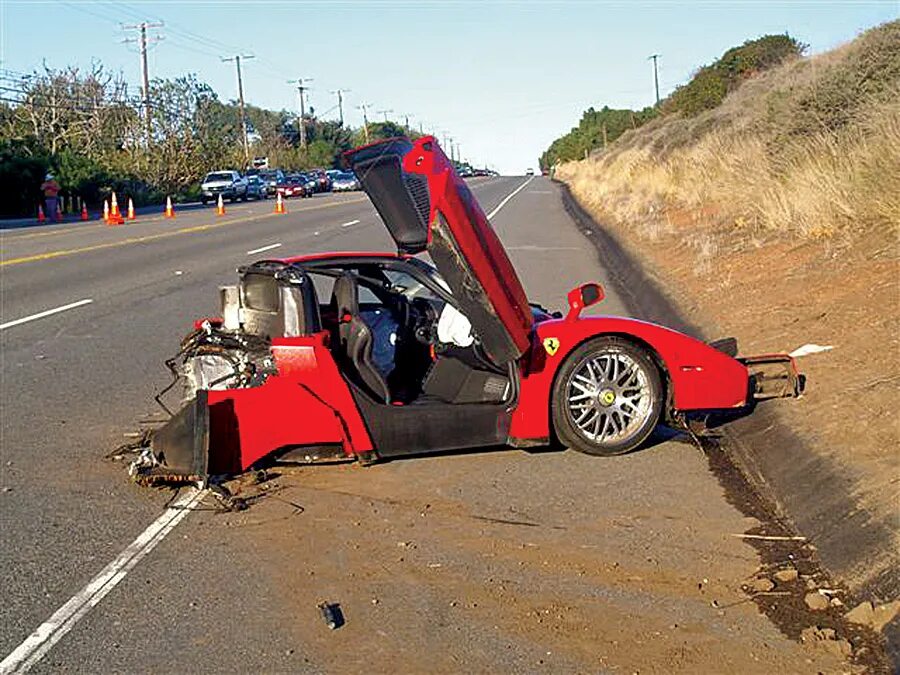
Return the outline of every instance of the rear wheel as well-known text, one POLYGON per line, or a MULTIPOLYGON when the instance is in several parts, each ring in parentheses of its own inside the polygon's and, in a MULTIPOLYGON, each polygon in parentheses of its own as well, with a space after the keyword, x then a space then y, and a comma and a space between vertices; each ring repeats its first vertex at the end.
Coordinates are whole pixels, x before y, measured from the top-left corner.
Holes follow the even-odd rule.
POLYGON ((663 391, 659 369, 645 349, 623 338, 605 336, 593 339, 576 349, 567 359, 557 376, 552 397, 552 414, 555 431, 562 442, 572 449, 592 455, 616 455, 632 451, 647 439, 660 419, 663 406, 663 391))

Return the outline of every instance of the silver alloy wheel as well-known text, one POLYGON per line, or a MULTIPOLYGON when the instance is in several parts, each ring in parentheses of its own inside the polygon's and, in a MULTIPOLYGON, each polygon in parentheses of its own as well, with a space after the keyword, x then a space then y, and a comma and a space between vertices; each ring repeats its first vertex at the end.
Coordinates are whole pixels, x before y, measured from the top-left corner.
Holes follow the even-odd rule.
POLYGON ((652 410, 652 391, 649 377, 644 368, 628 354, 616 349, 606 349, 586 356, 573 371, 566 384, 565 393, 569 418, 578 432, 593 443, 608 443, 618 441, 628 436, 643 425, 652 410))

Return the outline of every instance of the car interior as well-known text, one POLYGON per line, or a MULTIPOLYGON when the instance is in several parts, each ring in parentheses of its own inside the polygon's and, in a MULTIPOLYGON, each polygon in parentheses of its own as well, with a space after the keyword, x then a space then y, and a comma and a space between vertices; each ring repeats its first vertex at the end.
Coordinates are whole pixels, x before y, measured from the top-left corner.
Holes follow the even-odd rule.
POLYGON ((281 263, 261 263, 242 270, 239 298, 243 331, 267 338, 306 335, 323 330, 329 331, 331 351, 346 378, 376 404, 397 406, 439 402, 455 404, 472 403, 502 403, 512 391, 507 366, 492 363, 480 348, 477 338, 466 346, 442 342, 437 334, 437 324, 448 299, 430 286, 421 271, 398 268, 396 263, 349 260, 335 264, 285 265, 281 263))
POLYGON ((438 318, 451 297, 427 279, 419 266, 401 269, 410 263, 390 258, 388 262, 348 258, 342 262, 322 261, 292 265, 279 262, 263 262, 241 269, 241 282, 236 292, 222 292, 224 317, 240 315, 240 324, 232 327, 264 339, 308 335, 324 330, 329 332, 331 351, 381 455, 404 454, 427 448, 428 452, 504 444, 518 383, 513 364, 493 364, 480 348, 477 338, 465 346, 440 341, 437 332, 438 318))

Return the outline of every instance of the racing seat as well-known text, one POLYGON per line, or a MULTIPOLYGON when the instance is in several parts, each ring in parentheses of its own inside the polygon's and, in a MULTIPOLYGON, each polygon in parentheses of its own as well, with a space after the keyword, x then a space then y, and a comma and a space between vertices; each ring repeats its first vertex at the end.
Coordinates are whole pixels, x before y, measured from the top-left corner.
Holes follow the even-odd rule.
POLYGON ((372 330, 361 317, 359 305, 359 287, 356 278, 350 273, 344 273, 335 280, 331 302, 337 311, 339 344, 344 363, 348 366, 351 375, 356 375, 372 396, 381 403, 390 404, 392 399, 386 379, 375 366, 372 356, 374 340, 372 330))

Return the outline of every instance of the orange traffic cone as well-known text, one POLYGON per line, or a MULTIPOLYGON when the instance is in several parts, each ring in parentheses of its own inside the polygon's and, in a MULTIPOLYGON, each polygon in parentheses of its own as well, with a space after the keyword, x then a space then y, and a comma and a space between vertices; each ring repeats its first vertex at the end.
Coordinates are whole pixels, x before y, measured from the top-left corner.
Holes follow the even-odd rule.
POLYGON ((111 198, 111 203, 108 224, 111 225, 122 225, 124 221, 119 209, 115 192, 113 192, 111 198))
POLYGON ((63 215, 62 208, 60 204, 57 204, 57 208, 56 212, 55 217, 56 222, 62 222, 63 220, 63 215))
POLYGON ((174 218, 175 216, 174 210, 171 198, 169 195, 167 199, 165 211, 165 218, 174 218))
POLYGON ((46 217, 44 213, 43 209, 41 205, 39 205, 38 208, 37 222, 42 224, 42 223, 46 222, 46 217))
POLYGON ((88 210, 87 212, 86 204, 82 204, 81 215, 80 217, 82 221, 86 221, 89 220, 88 210))
POLYGON ((278 193, 275 205, 275 214, 285 214, 286 210, 281 193, 278 193))
POLYGON ((221 216, 225 215, 225 209, 223 199, 221 193, 218 198, 216 212, 217 216, 221 216))
POLYGON ((135 220, 136 218, 133 202, 132 198, 129 197, 128 205, 127 218, 130 220, 135 220))
POLYGON ((110 213, 109 206, 108 202, 104 198, 103 207, 103 219, 108 225, 111 224, 110 219, 110 213))

